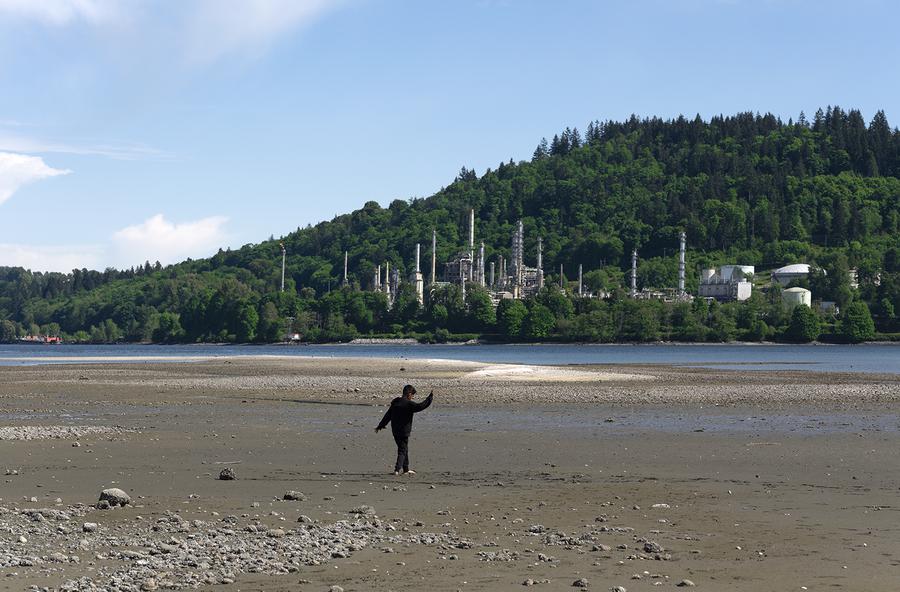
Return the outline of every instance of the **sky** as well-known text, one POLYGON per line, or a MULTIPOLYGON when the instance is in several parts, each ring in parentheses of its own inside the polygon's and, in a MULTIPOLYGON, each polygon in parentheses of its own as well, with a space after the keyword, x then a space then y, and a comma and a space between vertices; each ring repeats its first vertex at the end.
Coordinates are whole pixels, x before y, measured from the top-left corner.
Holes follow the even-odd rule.
POLYGON ((121 268, 157 261, 168 264, 279 236, 353 210, 372 200, 386 206, 393 200, 429 196, 452 181, 462 166, 481 172, 503 161, 528 159, 539 141, 569 126, 584 130, 588 121, 644 116, 710 116, 744 111, 771 112, 785 119, 829 105, 861 109, 867 121, 881 108, 894 126, 900 121, 900 79, 893 70, 900 61, 900 5, 891 0, 181 0, 0 0, 0 266, 21 266, 37 271, 121 268))

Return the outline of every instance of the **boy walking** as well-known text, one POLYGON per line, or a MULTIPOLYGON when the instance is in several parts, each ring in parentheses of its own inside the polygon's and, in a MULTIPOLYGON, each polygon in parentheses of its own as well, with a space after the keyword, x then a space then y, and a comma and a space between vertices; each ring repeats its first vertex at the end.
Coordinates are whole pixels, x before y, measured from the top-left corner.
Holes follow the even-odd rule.
POLYGON ((394 399, 375 430, 376 433, 383 430, 390 421, 392 431, 398 450, 394 473, 396 475, 405 474, 414 475, 415 471, 409 468, 408 442, 412 427, 413 415, 429 407, 433 399, 433 390, 423 402, 417 403, 412 400, 416 393, 416 389, 410 384, 403 387, 402 396, 394 399))

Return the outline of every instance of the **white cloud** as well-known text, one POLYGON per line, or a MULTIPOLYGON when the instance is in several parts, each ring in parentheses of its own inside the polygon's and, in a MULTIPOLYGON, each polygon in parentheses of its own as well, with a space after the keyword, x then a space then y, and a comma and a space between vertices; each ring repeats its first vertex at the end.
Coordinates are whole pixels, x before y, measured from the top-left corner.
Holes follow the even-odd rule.
POLYGON ((48 271, 69 272, 74 269, 103 269, 104 248, 100 246, 80 245, 58 246, 42 246, 0 243, 0 266, 21 267, 35 271, 48 271))
POLYGON ((60 245, 56 246, 0 243, 0 266, 18 266, 37 271, 53 271, 66 272, 82 268, 102 270, 108 267, 123 269, 139 265, 146 261, 168 264, 180 262, 188 258, 199 258, 211 256, 221 247, 225 245, 228 238, 224 229, 227 218, 215 216, 177 224, 169 221, 160 213, 139 224, 126 227, 114 233, 107 244, 60 245))
POLYGON ((209 256, 225 243, 226 237, 224 226, 227 221, 226 217, 218 216, 208 217, 196 221, 177 224, 166 220, 162 214, 158 214, 137 225, 129 226, 114 233, 112 258, 120 267, 130 267, 146 261, 154 262, 159 261, 164 264, 174 263, 190 257, 194 258, 209 256))
MULTIPOLYGON (((141 160, 145 159, 162 160, 174 158, 171 153, 141 144, 98 143, 87 140, 63 141, 51 140, 14 133, 0 129, 0 150, 31 153, 61 153, 91 156, 100 156, 120 160, 141 160)), ((4 123, 0 122, 0 128, 4 127, 4 123)))
POLYGON ((61 169, 56 169, 46 165, 42 158, 7 152, 0 152, 0 205, 10 198, 20 187, 35 181, 55 176, 68 174, 72 171, 61 169))
POLYGON ((156 52, 160 50, 160 34, 184 51, 183 57, 189 64, 206 65, 226 56, 241 52, 260 53, 279 37, 310 24, 325 13, 349 0, 194 0, 161 3, 151 0, 0 0, 0 21, 5 17, 38 22, 50 26, 71 26, 86 24, 97 29, 116 29, 129 32, 130 39, 156 52))
POLYGON ((49 25, 62 26, 80 20, 96 25, 107 23, 121 18, 120 8, 122 3, 115 0, 0 0, 0 12, 24 19, 33 19, 49 25))
POLYGON ((187 56, 190 61, 197 63, 209 63, 234 52, 246 50, 253 52, 262 51, 277 38, 293 30, 308 25, 329 10, 341 4, 343 0, 200 0, 189 15, 186 28, 187 56))

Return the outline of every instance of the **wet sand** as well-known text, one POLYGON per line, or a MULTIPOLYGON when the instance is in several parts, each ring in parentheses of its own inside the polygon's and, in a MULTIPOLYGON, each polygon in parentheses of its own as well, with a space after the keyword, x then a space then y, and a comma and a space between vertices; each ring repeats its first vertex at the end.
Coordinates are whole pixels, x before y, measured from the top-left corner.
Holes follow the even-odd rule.
POLYGON ((0 458, 0 590, 22 590, 32 586, 109 589, 164 589, 167 585, 215 590, 408 590, 520 590, 527 581, 544 590, 568 589, 583 577, 591 590, 675 588, 686 579, 706 590, 892 590, 900 579, 900 466, 900 378, 892 376, 629 367, 527 368, 442 361, 243 358, 179 363, 128 363, 0 368, 0 427, 0 458), (393 477, 394 446, 389 434, 372 432, 386 405, 406 382, 437 391, 434 407, 417 416, 410 451, 417 476, 393 477), (120 487, 134 498, 131 506, 107 511, 90 507, 106 487, 120 487), (215 479, 224 466, 236 470, 235 482, 215 479), (304 493, 305 501, 281 500, 291 490, 304 493), (97 532, 82 533, 83 522, 97 522, 97 532), (370 505, 375 515, 349 512, 370 505), (34 509, 59 510, 39 518, 34 509))

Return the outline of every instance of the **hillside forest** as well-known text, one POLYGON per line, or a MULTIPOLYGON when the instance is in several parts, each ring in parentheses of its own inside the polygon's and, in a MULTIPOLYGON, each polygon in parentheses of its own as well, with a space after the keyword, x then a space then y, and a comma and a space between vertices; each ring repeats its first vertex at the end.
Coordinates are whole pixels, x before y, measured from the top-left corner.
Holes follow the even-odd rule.
POLYGON ((658 341, 857 341, 898 338, 900 303, 900 133, 879 110, 867 124, 860 111, 830 107, 786 121, 770 114, 745 113, 714 117, 590 122, 583 132, 572 127, 539 142, 530 161, 504 162, 480 174, 464 167, 450 184, 429 197, 394 201, 386 208, 371 200, 355 211, 283 236, 167 266, 147 262, 128 270, 74 270, 70 273, 46 273, 0 266, 0 342, 31 334, 61 335, 68 342, 276 342, 295 332, 306 342, 343 341, 359 337, 414 337, 426 342, 455 340, 627 342, 658 341), (437 229, 439 263, 465 249, 468 208, 476 209, 477 241, 485 241, 487 261, 510 257, 510 240, 518 220, 524 221, 526 264, 533 266, 537 239, 542 236, 547 287, 535 297, 492 304, 486 291, 447 286, 428 293, 421 307, 411 284, 403 283, 392 308, 384 294, 371 291, 376 266, 387 262, 406 279, 412 270, 416 242, 422 244, 424 261, 430 261, 431 229, 437 229), (687 291, 697 294, 700 269, 725 264, 755 265, 758 273, 752 297, 744 302, 669 302, 628 298, 631 249, 639 250, 638 288, 664 289, 676 286, 678 235, 687 232, 687 291), (788 311, 781 304, 781 290, 765 281, 766 271, 793 263, 811 263, 812 274, 797 283, 812 290, 813 300, 836 302, 839 312, 802 306, 788 311), (579 298, 574 280, 578 264, 583 264, 585 288, 605 298, 579 298), (281 292, 281 241, 287 250, 286 289, 281 292), (349 252, 349 286, 342 283, 344 252, 349 252), (851 270, 855 270, 859 287, 851 287, 851 270))

